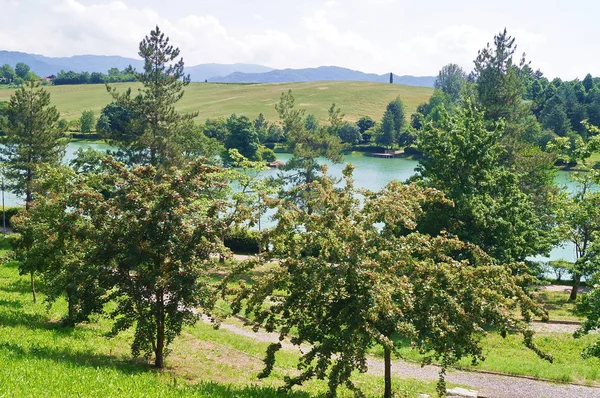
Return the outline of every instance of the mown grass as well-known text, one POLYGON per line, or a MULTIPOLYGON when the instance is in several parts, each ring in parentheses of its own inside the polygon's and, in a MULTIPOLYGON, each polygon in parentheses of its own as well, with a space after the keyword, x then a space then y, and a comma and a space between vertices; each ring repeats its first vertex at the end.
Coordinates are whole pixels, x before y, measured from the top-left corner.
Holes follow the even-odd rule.
MULTIPOLYGON (((193 83, 185 88, 185 94, 176 107, 182 112, 200 112, 196 120, 203 122, 206 118, 227 117, 233 113, 253 118, 262 112, 267 120, 278 120, 278 116, 274 108, 282 93, 292 89, 295 97, 297 107, 306 109, 307 113, 313 113, 321 120, 326 120, 329 108, 333 102, 345 113, 345 120, 356 121, 362 116, 370 116, 376 120, 380 119, 388 102, 398 96, 403 100, 407 117, 415 111, 418 105, 428 100, 434 89, 423 87, 415 87, 377 83, 355 82, 312 82, 307 83, 257 84, 253 85, 193 83)), ((67 85, 45 87, 51 93, 51 100, 64 118, 70 120, 80 118, 82 110, 93 110, 98 117, 100 109, 112 100, 104 85, 67 85)), ((114 84, 121 92, 129 87, 133 88, 134 94, 140 85, 133 83, 114 84)), ((14 90, 0 90, 0 101, 7 101, 14 90)))
MULTIPOLYGON (((105 337, 110 327, 108 321, 99 317, 90 323, 71 328, 62 328, 56 321, 64 314, 65 304, 61 301, 47 311, 45 304, 32 304, 27 278, 19 276, 15 264, 0 265, 0 360, 4 365, 0 367, 0 396, 28 396, 61 397, 65 396, 96 397, 184 397, 309 397, 322 396, 327 388, 326 381, 313 381, 287 395, 278 392, 277 388, 282 385, 282 375, 296 373, 295 366, 298 354, 284 350, 278 354, 278 362, 271 377, 263 380, 256 379, 262 367, 262 360, 267 344, 223 330, 215 330, 211 325, 200 323, 186 329, 176 340, 164 371, 156 371, 144 359, 132 359, 129 350, 132 334, 126 332, 114 338, 105 337)), ((421 392, 434 393, 434 382, 394 379, 394 388, 399 397, 415 397, 421 392)), ((356 375, 357 384, 370 396, 382 396, 383 378, 371 375, 356 375)), ((348 390, 341 390, 341 397, 348 397, 352 395, 348 390)), ((0 251, 9 248, 5 242, 0 242, 0 251)))

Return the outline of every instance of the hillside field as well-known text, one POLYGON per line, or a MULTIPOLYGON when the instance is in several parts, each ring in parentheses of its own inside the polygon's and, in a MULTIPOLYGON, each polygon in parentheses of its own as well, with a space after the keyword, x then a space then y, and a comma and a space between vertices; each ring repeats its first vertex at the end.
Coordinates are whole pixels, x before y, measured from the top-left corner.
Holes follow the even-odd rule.
MULTIPOLYGON (((345 115, 347 121, 356 121, 362 116, 370 116, 376 120, 380 120, 387 103, 398 96, 403 100, 407 117, 415 111, 418 105, 428 100, 434 90, 426 87, 416 87, 377 83, 336 81, 327 82, 265 84, 234 84, 192 83, 185 88, 185 94, 178 104, 178 110, 182 112, 199 112, 198 121, 203 121, 208 118, 225 117, 233 113, 254 118, 261 112, 269 120, 279 119, 274 108, 282 93, 292 88, 298 108, 305 108, 307 113, 313 113, 321 120, 326 120, 329 107, 335 102, 345 115)), ((69 120, 79 118, 83 110, 92 110, 98 116, 103 106, 110 102, 111 98, 104 85, 99 84, 91 85, 67 85, 45 87, 51 93, 51 100, 63 117, 69 120)), ((132 87, 134 92, 142 85, 129 83, 114 84, 120 91, 132 87)), ((0 93, 0 101, 8 101, 14 90, 2 89, 0 93)))

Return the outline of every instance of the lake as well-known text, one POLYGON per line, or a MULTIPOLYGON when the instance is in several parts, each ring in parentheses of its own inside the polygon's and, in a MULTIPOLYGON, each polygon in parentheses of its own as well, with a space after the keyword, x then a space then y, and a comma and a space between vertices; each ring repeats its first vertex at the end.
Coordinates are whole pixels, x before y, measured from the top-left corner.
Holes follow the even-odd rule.
MULTIPOLYGON (((328 174, 334 177, 341 177, 343 169, 348 162, 355 166, 354 177, 356 187, 377 191, 394 179, 404 181, 414 174, 418 161, 402 158, 387 159, 364 156, 360 154, 345 155, 343 163, 333 164, 329 162, 325 162, 328 166, 328 174)), ((101 151, 105 151, 113 147, 103 143, 71 142, 67 147, 64 161, 68 162, 80 148, 84 150, 90 148, 101 151)), ((536 256, 535 260, 543 261, 561 259, 574 262, 575 256, 574 246, 568 244, 562 247, 555 248, 551 253, 549 258, 536 256)), ((557 177, 558 186, 564 186, 570 191, 575 188, 575 184, 569 179, 568 173, 560 171, 557 177)), ((9 193, 4 193, 6 206, 24 205, 23 199, 9 193)), ((291 154, 277 153, 278 159, 285 162, 291 158, 291 154)), ((279 171, 275 169, 270 169, 261 174, 265 176, 275 176, 279 171)), ((269 216, 265 216, 261 221, 262 227, 270 225, 269 216)))

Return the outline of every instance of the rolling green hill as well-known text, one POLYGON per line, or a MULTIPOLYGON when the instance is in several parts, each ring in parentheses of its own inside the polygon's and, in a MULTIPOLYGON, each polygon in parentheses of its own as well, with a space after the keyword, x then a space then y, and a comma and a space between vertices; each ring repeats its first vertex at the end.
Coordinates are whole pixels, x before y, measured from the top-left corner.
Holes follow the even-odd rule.
MULTIPOLYGON (((274 108, 282 92, 292 89, 295 96, 297 107, 306 109, 307 113, 313 113, 321 120, 326 120, 328 109, 334 101, 345 115, 345 120, 356 121, 362 116, 372 116, 376 121, 380 119, 387 103, 398 96, 404 101, 407 116, 414 112, 419 104, 428 100, 434 89, 423 87, 415 87, 378 83, 352 82, 312 82, 306 83, 257 84, 250 85, 230 84, 193 83, 186 87, 184 96, 178 104, 179 112, 199 112, 198 121, 233 114, 244 115, 253 118, 262 112, 267 120, 276 120, 278 116, 274 108)), ((63 117, 69 120, 78 118, 83 110, 93 110, 97 117, 103 107, 112 100, 103 85, 47 86, 51 96, 51 101, 58 109, 63 117)), ((14 90, 2 89, 0 93, 0 101, 7 101, 14 90)), ((140 85, 127 83, 114 85, 121 91, 131 86, 135 90, 140 85)))

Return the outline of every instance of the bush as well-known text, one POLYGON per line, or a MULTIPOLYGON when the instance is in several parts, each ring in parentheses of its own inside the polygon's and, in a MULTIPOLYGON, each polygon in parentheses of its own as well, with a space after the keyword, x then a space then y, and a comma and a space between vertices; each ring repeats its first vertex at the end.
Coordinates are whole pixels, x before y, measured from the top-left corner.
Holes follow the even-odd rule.
MULTIPOLYGON (((6 226, 10 228, 12 228, 11 219, 13 216, 17 214, 20 210, 24 209, 24 207, 12 206, 10 207, 5 207, 6 226)), ((0 231, 1 233, 2 225, 2 215, 0 212, 0 231)))
POLYGON ((254 230, 250 230, 246 228, 236 228, 224 239, 225 246, 234 252, 251 253, 258 253, 258 249, 261 242, 261 232, 254 230))
POLYGON ((264 147, 261 150, 261 159, 266 162, 271 163, 269 162, 273 162, 278 159, 277 158, 275 152, 271 149, 264 147))
POLYGON ((82 112, 80 119, 80 131, 83 133, 88 133, 92 132, 95 126, 95 121, 94 112, 90 110, 87 110, 82 112))
POLYGON ((415 156, 422 156, 422 154, 417 148, 412 146, 409 146, 404 149, 405 154, 415 156))

